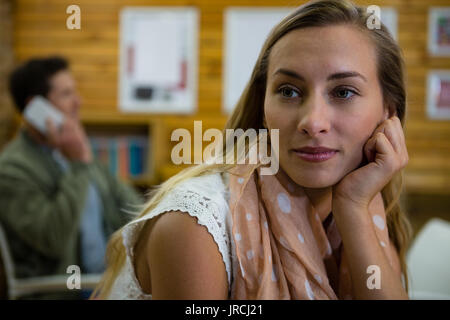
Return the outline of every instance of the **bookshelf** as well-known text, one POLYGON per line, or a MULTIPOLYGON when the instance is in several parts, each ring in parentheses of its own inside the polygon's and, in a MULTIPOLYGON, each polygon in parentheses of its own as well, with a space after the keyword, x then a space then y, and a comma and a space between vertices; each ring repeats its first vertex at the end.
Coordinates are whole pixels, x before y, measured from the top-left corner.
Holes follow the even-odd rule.
POLYGON ((81 119, 89 138, 94 155, 99 160, 106 165, 112 174, 117 176, 122 180, 135 186, 144 189, 160 183, 161 181, 157 168, 161 165, 161 161, 164 149, 161 145, 163 129, 163 125, 160 119, 146 115, 100 114, 94 114, 82 114, 81 119))
MULTIPOLYGON (((121 138, 134 137, 146 138, 148 147, 144 158, 146 169, 144 173, 136 176, 131 175, 120 178, 141 189, 145 189, 161 183, 191 165, 175 165, 171 160, 171 150, 179 142, 171 141, 171 133, 178 128, 186 128, 193 136, 194 128, 194 121, 201 120, 203 125, 203 131, 212 128, 223 129, 226 122, 227 116, 223 114, 213 113, 207 113, 185 116, 137 114, 132 113, 128 114, 124 114, 117 112, 104 112, 104 113, 88 111, 89 107, 87 105, 81 115, 81 119, 89 137, 121 138)), ((206 142, 202 144, 204 148, 210 142, 206 142)), ((191 156, 194 157, 193 151, 191 156)))

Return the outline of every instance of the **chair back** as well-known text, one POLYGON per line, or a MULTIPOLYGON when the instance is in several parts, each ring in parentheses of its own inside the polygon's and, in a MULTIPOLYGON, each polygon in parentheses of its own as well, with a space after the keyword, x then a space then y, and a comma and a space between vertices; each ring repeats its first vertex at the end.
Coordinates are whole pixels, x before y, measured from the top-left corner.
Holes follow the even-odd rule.
POLYGON ((426 224, 416 237, 407 255, 407 261, 409 278, 410 296, 413 299, 450 299, 450 223, 441 219, 433 218, 426 224))
POLYGON ((9 295, 8 293, 8 289, 12 288, 14 284, 14 266, 12 258, 10 251, 8 241, 4 230, 0 222, 0 270, 0 294, 3 298, 7 299, 9 295))

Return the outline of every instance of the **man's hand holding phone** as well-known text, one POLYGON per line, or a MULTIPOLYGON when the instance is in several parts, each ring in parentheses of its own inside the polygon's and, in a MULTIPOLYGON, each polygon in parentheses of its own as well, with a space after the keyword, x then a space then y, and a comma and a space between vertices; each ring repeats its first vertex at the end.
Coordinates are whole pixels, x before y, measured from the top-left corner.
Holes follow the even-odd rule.
POLYGON ((47 119, 47 131, 48 129, 47 140, 48 144, 57 149, 68 159, 88 163, 92 161, 92 154, 87 137, 84 130, 79 121, 68 117, 67 116, 64 122, 58 129, 51 119, 47 119))
POLYGON ((92 161, 92 155, 88 140, 86 136, 85 132, 78 119, 74 119, 73 116, 67 115, 57 108, 48 100, 41 96, 35 96, 29 102, 24 111, 24 117, 27 122, 45 138, 39 137, 39 139, 44 139, 43 143, 46 143, 52 147, 59 149, 69 160, 75 160, 87 163, 92 161))
POLYGON ((407 165, 409 159, 404 136, 400 120, 397 116, 393 116, 380 124, 375 130, 364 146, 364 152, 368 163, 345 176, 333 189, 333 198, 337 198, 341 201, 350 201, 356 204, 367 208, 372 200, 387 184, 391 180, 393 176, 407 165))

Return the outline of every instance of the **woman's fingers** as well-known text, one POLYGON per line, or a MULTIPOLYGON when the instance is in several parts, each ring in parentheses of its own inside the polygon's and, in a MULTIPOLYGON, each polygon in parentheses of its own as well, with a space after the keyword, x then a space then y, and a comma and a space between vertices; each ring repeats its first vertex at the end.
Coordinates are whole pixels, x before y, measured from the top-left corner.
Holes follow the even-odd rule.
POLYGON ((387 137, 384 133, 380 132, 376 134, 375 139, 375 146, 376 152, 379 157, 376 157, 384 160, 391 160, 391 158, 395 158, 395 151, 391 143, 387 137))
POLYGON ((376 144, 377 156, 375 162, 379 163, 381 167, 384 167, 387 172, 394 173, 401 169, 405 167, 407 163, 407 158, 405 159, 403 154, 400 155, 395 152, 390 141, 388 139, 385 134, 381 133, 377 134, 376 144))
POLYGON ((397 125, 395 120, 391 118, 391 119, 386 120, 386 124, 384 128, 383 132, 391 144, 396 153, 399 153, 401 150, 401 140, 399 136, 398 129, 397 125))
POLYGON ((375 136, 372 136, 366 143, 364 147, 364 153, 369 163, 374 161, 375 160, 376 150, 375 148, 376 138, 375 136))
POLYGON ((399 158, 405 166, 408 161, 408 157, 403 129, 400 120, 396 115, 382 122, 376 129, 375 129, 371 138, 369 139, 364 148, 364 151, 369 161, 375 161, 375 153, 376 137, 378 133, 382 133, 386 137, 387 141, 391 144, 393 151, 399 158))
POLYGON ((402 167, 407 165, 408 159, 408 154, 406 146, 406 143, 402 126, 400 121, 398 117, 395 116, 390 119, 389 125, 386 126, 385 133, 387 137, 391 143, 401 163, 402 167))

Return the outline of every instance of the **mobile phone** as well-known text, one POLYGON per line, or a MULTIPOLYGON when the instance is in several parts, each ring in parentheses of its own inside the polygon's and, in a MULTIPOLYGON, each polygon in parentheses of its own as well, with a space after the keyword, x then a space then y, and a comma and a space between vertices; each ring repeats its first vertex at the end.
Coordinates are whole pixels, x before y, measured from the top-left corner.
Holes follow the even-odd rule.
POLYGON ((24 118, 34 127, 38 130, 45 135, 47 134, 46 120, 50 118, 56 127, 59 128, 63 124, 64 120, 64 115, 45 98, 41 96, 35 96, 27 105, 23 113, 24 118))

